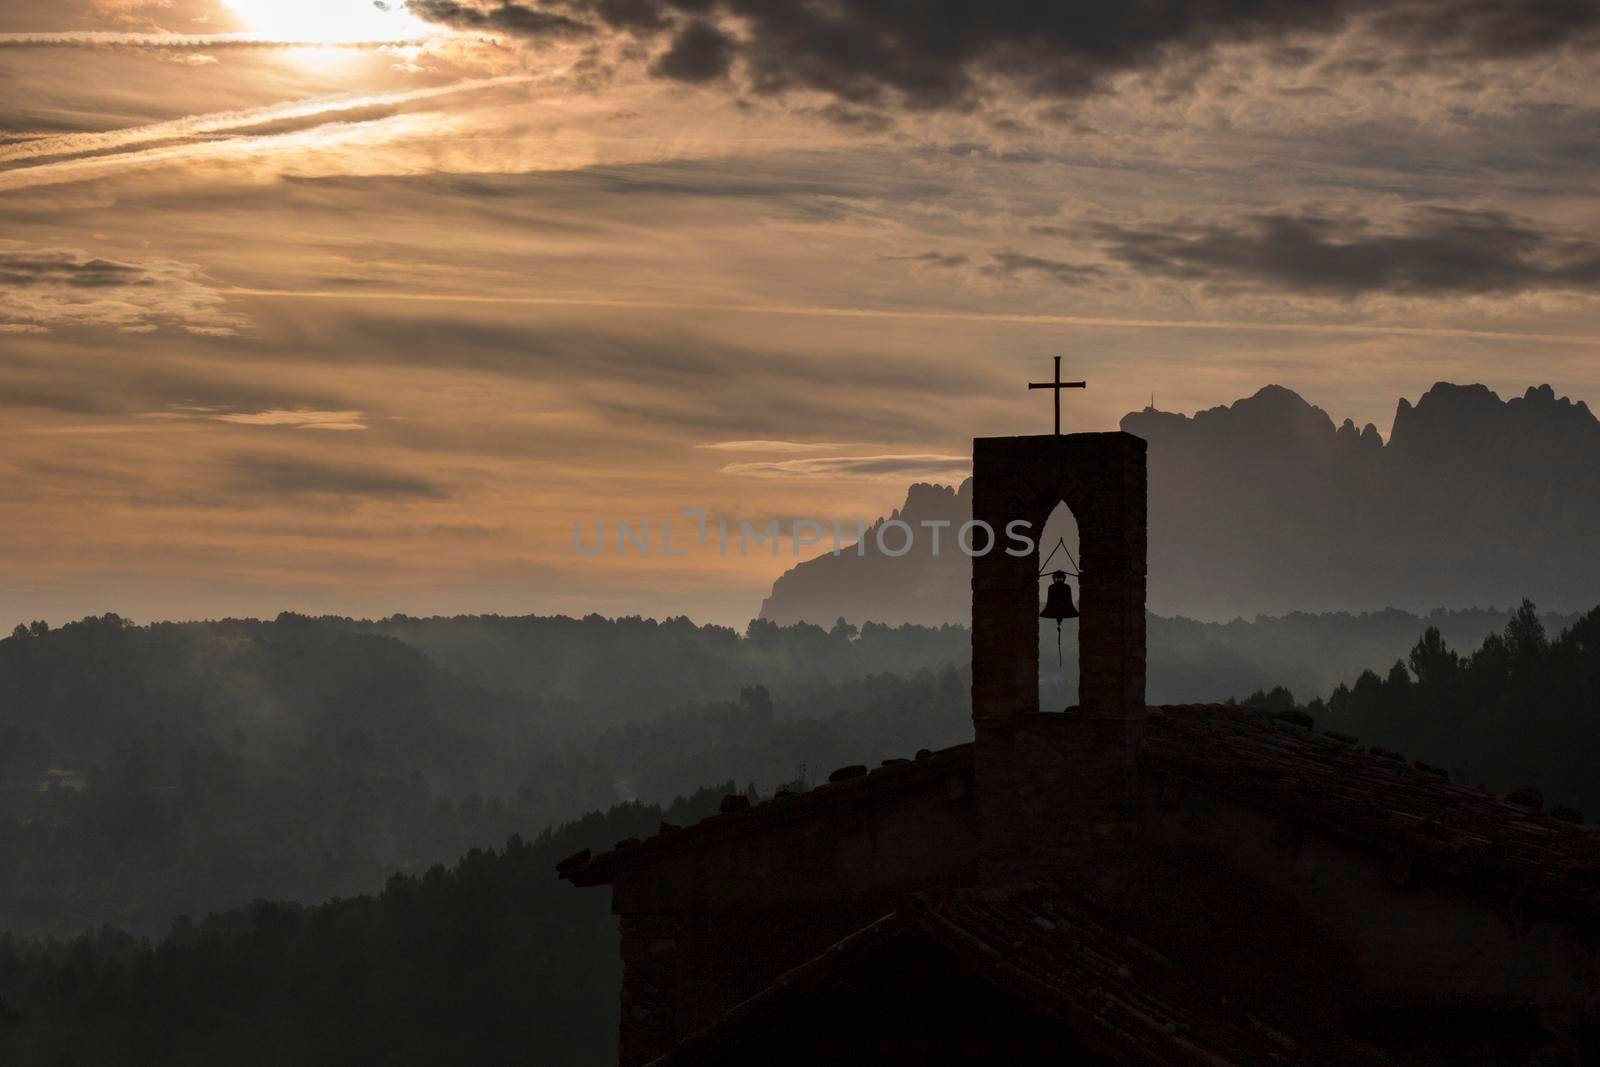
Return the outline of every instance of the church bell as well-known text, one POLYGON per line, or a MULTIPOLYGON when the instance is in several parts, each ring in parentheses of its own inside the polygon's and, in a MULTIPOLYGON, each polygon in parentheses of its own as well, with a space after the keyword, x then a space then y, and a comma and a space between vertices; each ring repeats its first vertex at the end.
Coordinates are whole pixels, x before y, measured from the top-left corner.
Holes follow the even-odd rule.
POLYGON ((1051 584, 1047 590, 1046 602, 1040 613, 1041 618, 1057 620, 1059 627, 1060 620, 1079 617, 1079 613, 1074 604, 1071 589, 1066 580, 1067 576, 1065 571, 1058 570, 1051 573, 1051 584))
POLYGON ((1047 588, 1046 602, 1040 613, 1040 618, 1055 619, 1057 626, 1058 661, 1062 663, 1061 640, 1061 622, 1065 619, 1079 617, 1079 613, 1073 602, 1071 588, 1067 583, 1067 575, 1065 571, 1058 570, 1051 573, 1051 583, 1047 588))

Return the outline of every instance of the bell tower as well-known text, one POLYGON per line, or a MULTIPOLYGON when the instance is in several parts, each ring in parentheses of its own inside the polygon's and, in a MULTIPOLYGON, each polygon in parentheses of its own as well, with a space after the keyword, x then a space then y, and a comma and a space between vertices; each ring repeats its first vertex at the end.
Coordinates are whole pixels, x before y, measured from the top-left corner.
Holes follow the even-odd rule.
POLYGON ((1017 557, 1003 551, 1007 526, 1020 520, 1036 542, 1053 507, 1064 501, 1079 527, 1081 564, 1079 617, 1080 703, 1083 714, 1099 718, 1124 716, 1144 705, 1146 636, 1147 496, 1146 441, 1130 434, 1115 432, 974 439, 973 517, 997 532, 996 549, 972 560, 972 707, 975 720, 991 720, 1038 713, 1037 678, 1039 667, 1039 550, 1017 557))
POLYGON ((1146 441, 1125 432, 983 438, 974 439, 973 517, 997 532, 994 550, 972 559, 972 709, 975 729, 978 801, 983 825, 986 877, 1044 876, 1068 878, 1090 895, 1115 903, 1137 826, 1137 756, 1145 713, 1147 522, 1146 441), (1036 542, 1051 511, 1064 501, 1080 528, 1079 702, 1063 714, 1041 713, 1038 696, 1040 629, 1040 552, 1008 555, 1007 527, 1020 521, 1036 542))

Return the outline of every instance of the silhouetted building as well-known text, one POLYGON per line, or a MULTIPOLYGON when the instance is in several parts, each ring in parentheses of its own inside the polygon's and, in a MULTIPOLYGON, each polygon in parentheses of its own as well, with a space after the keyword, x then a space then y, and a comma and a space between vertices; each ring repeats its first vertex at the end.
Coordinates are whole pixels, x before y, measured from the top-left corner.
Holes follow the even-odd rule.
POLYGON ((999 530, 1016 518, 1040 525, 1060 501, 1072 510, 1080 530, 1080 706, 1045 714, 1038 707, 1038 560, 996 552, 972 561, 973 742, 872 768, 844 767, 820 788, 753 806, 737 796, 703 823, 563 861, 558 873, 578 886, 611 885, 622 934, 621 1063, 1216 1063, 1581 1061, 1592 1052, 1600 986, 1600 844, 1579 824, 1540 812, 1536 797, 1499 798, 1346 736, 1318 733, 1302 713, 1268 715, 1225 706, 1145 706, 1146 442, 1126 433, 980 439, 974 445, 973 515, 999 530))

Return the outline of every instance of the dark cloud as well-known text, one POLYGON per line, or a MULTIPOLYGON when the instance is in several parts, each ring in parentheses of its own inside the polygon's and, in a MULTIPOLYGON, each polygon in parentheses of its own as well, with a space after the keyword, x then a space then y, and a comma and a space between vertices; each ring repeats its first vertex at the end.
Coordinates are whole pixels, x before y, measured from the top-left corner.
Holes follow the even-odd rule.
MULTIPOLYGON (((407 8, 420 18, 457 29, 499 32, 527 38, 565 38, 587 36, 597 31, 597 25, 551 9, 555 4, 544 5, 507 2, 485 4, 450 0, 407 0, 407 8)), ((596 7, 598 3, 583 6, 596 7)))
POLYGON ((88 257, 71 251, 17 251, 0 253, 0 286, 66 286, 76 288, 97 288, 155 284, 155 278, 142 267, 103 258, 88 257))
POLYGON ((1144 274, 1228 285, 1240 284, 1346 298, 1378 293, 1436 296, 1456 294, 1505 294, 1537 290, 1600 291, 1600 243, 1548 232, 1502 212, 1432 207, 1413 212, 1399 229, 1380 229, 1363 219, 1282 213, 1254 216, 1236 223, 1130 227, 1100 225, 1086 231, 1104 242, 1111 257, 1144 274))
POLYGON ((415 475, 385 467, 309 460, 282 455, 238 454, 229 459, 225 490, 232 493, 284 496, 317 495, 348 497, 417 499, 442 499, 450 495, 440 485, 415 475))
POLYGON ((966 265, 970 258, 964 254, 948 254, 930 250, 924 253, 899 255, 880 255, 874 258, 881 262, 903 262, 920 263, 932 266, 952 269, 966 265))
POLYGON ((841 103, 835 102, 813 110, 816 115, 834 126, 863 133, 882 133, 894 128, 894 121, 882 112, 848 106, 841 103))
POLYGON ((661 4, 655 0, 596 0, 594 7, 596 14, 606 23, 614 27, 638 31, 651 31, 661 29, 671 24, 661 4))
POLYGON ((1015 278, 1023 276, 1033 276, 1065 284, 1082 284, 1103 275, 1105 271, 1099 266, 1062 261, 1019 252, 1002 250, 991 253, 992 263, 981 268, 982 273, 991 277, 1004 278, 1015 278))
POLYGON ((726 76, 731 69, 736 45, 734 40, 711 23, 702 19, 693 19, 674 38, 671 46, 652 66, 653 73, 675 80, 693 83, 712 81, 726 76))
POLYGON ((1498 59, 1600 45, 1600 6, 1586 0, 1127 0, 1121 3, 1042 3, 1037 0, 837 0, 831 3, 777 0, 410 0, 410 9, 422 17, 461 28, 492 29, 525 37, 598 36, 611 27, 648 39, 670 37, 671 45, 653 69, 663 77, 699 82, 721 77, 740 59, 752 91, 771 95, 795 88, 822 91, 850 104, 879 104, 891 99, 913 108, 965 108, 975 104, 980 83, 996 78, 1040 98, 1072 98, 1100 90, 1113 74, 1205 54, 1220 44, 1259 41, 1310 55, 1305 39, 1339 30, 1359 19, 1371 20, 1396 54, 1409 61, 1498 59))
POLYGON ((1442 51, 1457 50, 1464 53, 1491 58, 1513 58, 1553 51, 1571 45, 1593 48, 1600 44, 1600 5, 1588 0, 1442 0, 1438 2, 1378 4, 1378 30, 1419 46, 1432 41, 1442 51))

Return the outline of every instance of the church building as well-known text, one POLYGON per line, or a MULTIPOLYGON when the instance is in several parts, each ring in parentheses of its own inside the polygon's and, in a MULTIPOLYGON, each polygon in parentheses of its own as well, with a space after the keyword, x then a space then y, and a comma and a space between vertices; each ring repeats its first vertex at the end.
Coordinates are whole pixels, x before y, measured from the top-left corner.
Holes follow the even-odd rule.
POLYGON ((972 742, 832 773, 827 785, 753 805, 736 795, 704 822, 564 860, 557 873, 578 887, 609 885, 622 936, 620 1064, 1207 1064, 1600 1062, 1600 842, 1568 812, 1544 813, 1535 795, 1504 797, 1450 781, 1442 770, 1316 727, 1304 713, 1145 704, 1147 488, 1145 441, 1121 432, 975 439, 973 515, 998 531, 1019 518, 1039 529, 1060 502, 1072 511, 1080 532, 1079 704, 1060 712, 1038 706, 1040 559, 995 552, 972 559, 972 742))

